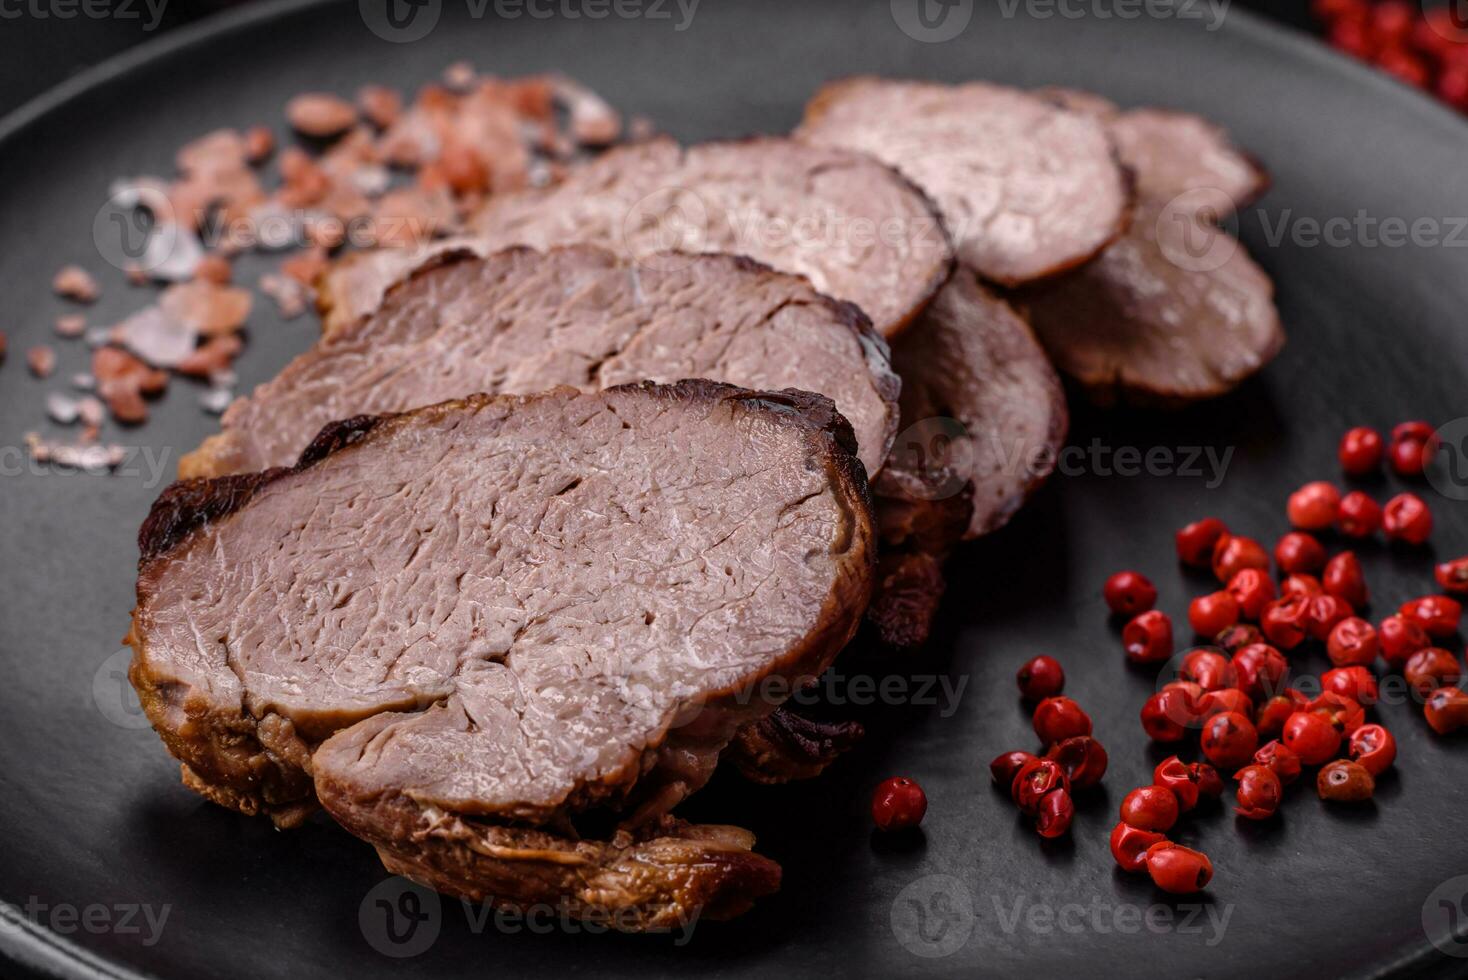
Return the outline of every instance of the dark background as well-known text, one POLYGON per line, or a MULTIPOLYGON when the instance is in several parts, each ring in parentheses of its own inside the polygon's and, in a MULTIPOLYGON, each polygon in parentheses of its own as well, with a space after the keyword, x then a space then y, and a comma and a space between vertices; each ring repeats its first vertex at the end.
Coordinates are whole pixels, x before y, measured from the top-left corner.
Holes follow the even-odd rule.
MULTIPOLYGON (((68 20, 38 19, 29 15, 0 21, 0 115, 6 114, 18 106, 102 60, 154 37, 228 7, 241 5, 223 0, 165 0, 166 7, 156 30, 146 32, 141 25, 148 20, 90 19, 79 16, 68 20)), ((1308 0, 1233 0, 1237 6, 1261 13, 1304 30, 1312 27, 1308 0)), ((147 11, 139 0, 133 0, 133 7, 143 14, 147 11)), ((479 66, 492 72, 494 66, 479 66)))

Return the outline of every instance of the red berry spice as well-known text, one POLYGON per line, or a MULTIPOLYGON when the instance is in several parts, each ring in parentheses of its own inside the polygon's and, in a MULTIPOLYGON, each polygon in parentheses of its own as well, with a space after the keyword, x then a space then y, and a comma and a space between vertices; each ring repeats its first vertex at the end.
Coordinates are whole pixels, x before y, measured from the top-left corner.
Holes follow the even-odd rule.
POLYGON ((1158 595, 1157 590, 1151 581, 1142 574, 1132 571, 1124 571, 1113 574, 1106 582, 1103 589, 1103 596, 1107 605, 1114 614, 1133 616, 1154 608, 1158 595))
POLYGON ((1264 642, 1263 634, 1254 625, 1241 623, 1227 629, 1218 635, 1215 639, 1215 644, 1227 652, 1234 653, 1247 646, 1264 642))
POLYGON ((1016 776, 1011 788, 1011 797, 1022 812, 1032 816, 1036 814, 1043 798, 1056 789, 1069 788, 1066 778, 1059 764, 1049 759, 1040 759, 1026 764, 1016 776))
POLYGON ((1263 613, 1265 606, 1276 598, 1275 586, 1267 571, 1259 569, 1245 569, 1238 572, 1229 582, 1227 590, 1238 602, 1242 618, 1252 621, 1257 621, 1263 613))
POLYGON ((1128 872, 1138 872, 1145 869, 1145 857, 1148 849, 1155 844, 1166 842, 1166 837, 1162 834, 1134 827, 1122 821, 1115 826, 1110 836, 1110 848, 1113 858, 1121 869, 1128 872))
POLYGON ((1317 777, 1317 790, 1321 799, 1333 802, 1354 803, 1370 799, 1374 793, 1375 786, 1374 777, 1365 767, 1354 761, 1338 760, 1322 768, 1317 777))
POLYGON ((1354 612, 1348 603, 1334 596, 1321 595, 1310 600, 1307 628, 1310 637, 1323 643, 1340 623, 1352 617, 1354 612))
POLYGON ((1350 738, 1348 746, 1348 755, 1374 776, 1379 776, 1394 763, 1397 752, 1396 742, 1389 730, 1378 724, 1369 724, 1359 727, 1350 738))
POLYGON ((1219 540, 1213 555, 1212 568, 1215 576, 1221 583, 1228 584, 1239 571, 1247 568, 1253 568, 1267 571, 1270 566, 1270 558, 1263 546, 1255 539, 1239 535, 1227 535, 1219 540))
POLYGON ((1282 574, 1311 573, 1317 572, 1323 568, 1327 559, 1325 549, 1316 538, 1306 532, 1289 532, 1277 542, 1274 554, 1276 564, 1282 574))
POLYGON ((1437 565, 1435 572, 1436 579, 1440 587, 1446 592, 1462 595, 1468 595, 1468 556, 1437 565))
POLYGON ((1038 761, 1036 756, 1028 752, 1016 750, 1004 753, 996 757, 990 764, 990 770, 993 781, 1007 791, 1012 787, 1015 777, 1024 766, 1033 761, 1038 761))
POLYGON ((1254 701, 1268 696, 1272 696, 1281 689, 1288 671, 1288 662, 1276 648, 1264 643, 1257 643, 1243 648, 1234 654, 1231 662, 1238 687, 1254 701))
POLYGON ((1136 617, 1123 628, 1122 638, 1127 657, 1137 663, 1159 663, 1168 659, 1174 651, 1174 639, 1171 619, 1166 614, 1153 609, 1136 617))
POLYGON ((1043 744, 1048 747, 1069 738, 1092 734, 1092 721, 1085 711, 1072 699, 1061 695, 1043 699, 1036 707, 1032 719, 1034 729, 1043 744))
POLYGON ((1325 591, 1320 581, 1316 576, 1308 574, 1293 574, 1285 578, 1280 584, 1279 597, 1284 598, 1296 596, 1302 596, 1311 599, 1325 595, 1325 591))
POLYGON ((1053 839, 1061 836, 1069 831, 1074 816, 1075 808, 1069 792, 1064 787, 1052 791, 1041 800, 1036 817, 1036 831, 1042 838, 1053 839))
POLYGON ((1254 763, 1239 770, 1234 777, 1238 783, 1235 812, 1246 819, 1255 820, 1267 819, 1276 813, 1281 801, 1283 791, 1281 781, 1271 767, 1254 763))
POLYGON ((1219 540, 1228 534, 1228 528, 1220 519, 1209 517, 1187 525, 1175 534, 1176 547, 1179 558, 1184 564, 1197 567, 1208 567, 1211 563, 1215 547, 1219 540))
POLYGON ((1300 595, 1273 601, 1266 606, 1260 620, 1261 630, 1270 643, 1283 650, 1292 650, 1300 645, 1308 635, 1311 599, 1300 595))
POLYGON ((1307 765, 1319 765, 1334 757, 1339 750, 1343 735, 1322 715, 1307 711, 1296 711, 1285 723, 1282 734, 1282 742, 1307 765))
POLYGON ((1351 617, 1338 624, 1331 633, 1327 642, 1327 652, 1332 664, 1337 667, 1358 666, 1369 666, 1376 658, 1380 650, 1379 637, 1376 629, 1368 622, 1357 617, 1351 617))
POLYGON ((1036 701, 1058 695, 1064 686, 1065 676, 1060 664, 1055 658, 1045 655, 1039 655, 1025 663, 1017 673, 1016 680, 1022 696, 1027 700, 1036 701))
POLYGON ((1237 682, 1237 676, 1229 659, 1213 650, 1199 649, 1191 652, 1184 659, 1179 669, 1178 675, 1180 679, 1194 683, 1204 692, 1211 692, 1233 687, 1237 682))
POLYGON ((1078 790, 1089 788, 1100 783, 1108 767, 1108 754, 1100 742, 1091 736, 1076 736, 1059 742, 1047 751, 1046 758, 1057 763, 1067 777, 1071 789, 1078 790))
POLYGON ((1249 717, 1240 712, 1228 711, 1214 716, 1204 723, 1200 744, 1204 755, 1213 766, 1228 770, 1234 770, 1246 764, 1256 751, 1258 744, 1257 732, 1249 717))
POLYGON ((1424 544, 1430 537, 1433 527, 1433 516, 1427 504, 1415 494, 1403 493, 1393 498, 1385 506, 1383 517, 1383 528, 1388 538, 1414 545, 1424 544))
POLYGON ((1366 493, 1359 491, 1352 491, 1343 498, 1338 509, 1336 527, 1343 534, 1349 537, 1360 538, 1370 537, 1380 529, 1382 522, 1382 507, 1366 493))
POLYGON ((1180 812, 1178 799, 1171 790, 1163 786, 1153 785, 1134 789, 1125 798, 1120 809, 1121 822, 1140 829, 1157 832, 1165 832, 1175 824, 1180 812))
POLYGON ((1337 555, 1328 562, 1322 580, 1322 585, 1326 593, 1342 599, 1358 610, 1365 608, 1369 602, 1369 595, 1365 579, 1359 561, 1354 552, 1346 551, 1337 555))
POLYGON ((1431 642, 1426 632, 1415 622, 1400 615, 1392 615, 1381 621, 1378 632, 1382 657, 1390 668, 1399 669, 1403 667, 1412 654, 1429 646, 1431 642))
POLYGON ((1403 668, 1403 675, 1414 691, 1426 699, 1436 688, 1457 686, 1463 676, 1457 659, 1448 649, 1428 647, 1414 653, 1407 661, 1403 668))
POLYGON ((892 777, 879 784, 874 793, 871 807, 873 819, 878 829, 884 831, 896 831, 918 826, 926 813, 927 801, 924 792, 916 782, 906 777, 892 777))
POLYGON ((1200 797, 1216 798, 1222 795, 1224 788, 1224 784, 1221 777, 1213 766, 1204 762, 1194 762, 1188 764, 1190 775, 1199 786, 1200 797))
POLYGON ((1143 729, 1154 741, 1173 742, 1182 740, 1191 726, 1197 723, 1200 710, 1196 700, 1183 688, 1169 685, 1150 697, 1141 710, 1141 720, 1143 729))
POLYGON ((1212 637, 1238 622, 1241 614, 1240 602, 1227 590, 1221 590, 1211 594, 1195 598, 1190 604, 1188 618, 1193 630, 1200 635, 1212 637))
POLYGON ((1425 705, 1424 714, 1429 726, 1438 734, 1448 734, 1468 724, 1468 695, 1456 687, 1440 687, 1430 695, 1425 705))
POLYGON ((1325 718, 1338 732, 1345 736, 1349 736, 1365 723, 1365 708, 1355 701, 1332 692, 1326 691, 1311 700, 1307 706, 1307 711, 1325 718))
POLYGON ((1195 807, 1201 794, 1196 775, 1175 755, 1164 760, 1155 767, 1153 775, 1155 786, 1163 787, 1171 791, 1177 800, 1180 811, 1185 812, 1195 807))
POLYGON ((1339 449, 1339 457, 1343 470, 1349 475, 1358 477, 1368 475, 1380 466, 1383 452, 1383 439, 1376 430, 1368 427, 1357 427, 1348 431, 1342 439, 1339 449))
POLYGON ((1324 673, 1321 678, 1323 691, 1335 694, 1356 702, 1364 707, 1375 704, 1379 699, 1379 689, 1375 675, 1363 666, 1347 666, 1335 668, 1324 673))
POLYGON ((1173 894, 1192 894, 1204 889, 1211 880, 1213 873, 1211 861, 1201 852, 1167 841, 1151 845, 1144 857, 1144 863, 1155 885, 1163 891, 1173 894))
POLYGON ((1399 610, 1400 615, 1422 627, 1429 637, 1440 639, 1450 638, 1457 633, 1463 610, 1461 603, 1449 598, 1440 596, 1427 596, 1406 602, 1399 610))
POLYGON ((1204 693, 1199 700, 1201 720, 1206 721, 1216 715, 1234 712, 1251 718, 1253 712, 1253 702, 1244 692, 1235 688, 1227 688, 1204 693))
POLYGON ((1317 481, 1305 485, 1290 496, 1287 505, 1287 513, 1290 523, 1296 528, 1307 531, 1322 531, 1330 528, 1334 523, 1342 494, 1332 483, 1317 481))
POLYGON ((1389 456, 1392 467, 1399 475, 1410 478, 1422 476, 1426 465, 1437 450, 1437 439, 1434 428, 1427 422, 1416 421, 1399 424, 1393 430, 1389 456))
POLYGON ((1271 770, 1284 786, 1294 782, 1302 772, 1302 763, 1299 756, 1277 739, 1262 745, 1254 756, 1254 762, 1271 770))
POLYGON ((1295 712, 1305 710, 1308 704, 1308 699, 1298 691, 1292 688, 1271 698, 1262 705, 1256 715, 1255 723, 1257 732, 1261 738, 1277 738, 1281 736, 1286 722, 1295 712))

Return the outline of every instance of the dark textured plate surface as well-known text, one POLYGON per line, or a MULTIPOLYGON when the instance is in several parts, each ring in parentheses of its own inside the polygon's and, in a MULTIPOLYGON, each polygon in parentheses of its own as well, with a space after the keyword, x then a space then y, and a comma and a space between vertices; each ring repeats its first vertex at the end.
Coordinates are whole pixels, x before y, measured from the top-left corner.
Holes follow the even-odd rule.
MULTIPOLYGON (((1468 129, 1441 108, 1233 11, 1219 31, 1197 20, 1038 17, 981 9, 956 39, 923 44, 899 30, 890 3, 704 2, 684 30, 675 3, 667 19, 476 17, 449 0, 434 31, 418 43, 390 44, 366 30, 356 5, 256 8, 143 48, 13 117, 0 133, 0 270, 12 356, 0 370, 0 541, 0 666, 0 898, 29 910, 0 922, 0 945, 35 968, 76 975, 224 976, 723 975, 946 974, 1277 976, 1453 971, 1468 946, 1448 939, 1468 874, 1468 743, 1433 738, 1411 705, 1382 708, 1403 752, 1373 807, 1336 813, 1299 786, 1277 822, 1242 826, 1220 809, 1189 819, 1179 838, 1208 850, 1219 872, 1203 903, 1175 902, 1113 869, 1105 841, 1120 799, 1156 762, 1135 717, 1153 679, 1124 665, 1098 594, 1104 575, 1124 565, 1148 571, 1174 614, 1207 583, 1180 575, 1170 557, 1171 529, 1206 512, 1270 540, 1284 530, 1283 497, 1303 480, 1334 473, 1333 442, 1347 425, 1468 415, 1468 238, 1394 246, 1349 229, 1338 244, 1308 244, 1309 222, 1436 219, 1446 240, 1468 205, 1468 129), (46 340, 62 304, 48 293, 50 274, 68 260, 107 271, 93 322, 109 323, 145 302, 99 259, 88 232, 113 176, 167 171, 175 147, 212 127, 274 121, 291 93, 380 81, 411 88, 460 57, 499 74, 565 69, 685 140, 786 129, 819 82, 851 72, 1086 86, 1125 103, 1178 105, 1216 117, 1271 166, 1276 187, 1240 224, 1245 240, 1277 280, 1291 344, 1264 376, 1223 402, 1175 416, 1079 413, 1066 470, 1008 530, 961 553, 940 633, 926 654, 899 665, 913 675, 903 704, 848 706, 872 727, 867 745, 814 785, 758 790, 724 774, 688 808, 691 816, 747 825, 786 870, 784 891, 733 925, 700 924, 684 946, 667 937, 507 934, 447 901, 423 928, 438 937, 422 954, 395 960, 380 954, 385 919, 371 892, 385 877, 369 848, 321 821, 287 835, 205 804, 177 784, 177 767, 122 700, 117 656, 132 600, 135 529, 180 455, 215 428, 190 385, 176 382, 147 427, 119 438, 141 446, 125 476, 32 472, 21 461, 22 434, 40 424, 43 396, 86 363, 80 342, 60 342, 61 368, 50 383, 26 375, 23 349, 46 340), (1060 654, 1113 759, 1105 790, 1082 802, 1072 839, 1044 847, 987 782, 986 760, 1033 739, 1010 680, 1019 661, 1041 651, 1060 654), (932 804, 921 838, 889 842, 872 837, 865 809, 874 782, 899 771, 923 781, 932 804), (1123 475, 1117 449, 1171 449, 1180 467, 1194 445, 1232 453, 1221 490, 1196 474, 1123 475), (922 689, 935 674, 962 691, 955 700, 922 689), (155 938, 139 907, 167 917, 155 938)), ((244 385, 261 382, 312 339, 312 321, 280 322, 262 308, 240 367, 244 385)), ((1378 614, 1431 586, 1428 556, 1365 548, 1378 614)), ((1468 551, 1466 508, 1435 494, 1438 553, 1468 551)), ((851 682, 840 696, 868 702, 867 689, 851 682)), ((873 666, 858 658, 844 669, 850 681, 873 666)), ((248 259, 240 278, 252 280, 267 264, 248 259)), ((1314 651, 1299 658, 1307 671, 1325 664, 1314 651)))

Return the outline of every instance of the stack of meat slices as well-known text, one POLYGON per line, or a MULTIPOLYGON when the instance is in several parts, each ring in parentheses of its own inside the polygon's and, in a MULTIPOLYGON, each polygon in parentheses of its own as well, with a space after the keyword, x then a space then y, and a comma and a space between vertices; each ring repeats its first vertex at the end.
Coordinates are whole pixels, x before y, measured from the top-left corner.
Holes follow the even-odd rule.
MULTIPOLYGON (((521 908, 538 902, 634 931, 738 914, 778 886, 779 870, 740 828, 687 825, 671 813, 724 759, 762 783, 815 776, 860 735, 860 726, 816 724, 780 704, 823 671, 866 620, 889 646, 922 644, 943 589, 942 565, 957 543, 1001 528, 1051 472, 1068 425, 1063 388, 1029 322, 1006 297, 1021 297, 1055 360, 1094 390, 1154 388, 1172 398, 1214 393, 1180 384, 1163 329, 1217 274, 1179 298, 1127 304, 1114 291, 1142 281, 1106 269, 1134 241, 1132 167, 1144 207, 1199 171, 1200 155, 1237 177, 1226 141, 1190 117, 1123 112, 1077 93, 1037 95, 982 84, 955 87, 860 79, 821 92, 796 136, 682 147, 665 139, 614 149, 548 188, 494 198, 477 217, 473 239, 353 256, 320 283, 325 328, 318 343, 224 415, 222 431, 189 456, 143 527, 131 679, 189 786, 217 803, 291 826, 319 807, 375 847, 387 867, 452 894, 521 908), (1114 370, 1115 347, 1146 352, 1143 371, 1114 370)), ((1215 389, 1248 372, 1211 365, 1215 389)), ((1230 201, 1257 189, 1241 177, 1230 201)))

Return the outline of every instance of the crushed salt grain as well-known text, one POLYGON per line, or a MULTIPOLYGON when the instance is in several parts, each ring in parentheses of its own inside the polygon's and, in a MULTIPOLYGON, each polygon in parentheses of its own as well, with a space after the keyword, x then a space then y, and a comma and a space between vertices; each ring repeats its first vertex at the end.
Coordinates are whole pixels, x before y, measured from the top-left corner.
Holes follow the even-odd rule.
POLYGON ((293 129, 310 138, 325 139, 340 135, 354 125, 358 118, 356 108, 350 103, 330 93, 303 93, 291 99, 286 105, 286 116, 293 129))
POLYGON ((77 338, 84 334, 87 326, 85 317, 77 314, 59 316, 54 323, 55 332, 60 336, 66 338, 77 338))
POLYGON ((44 379, 50 376, 54 371, 56 363, 56 356, 53 349, 44 345, 38 345, 30 348, 27 352, 27 364, 30 371, 37 378, 44 379))
POLYGON ((82 268, 70 264, 58 271, 53 280, 53 289, 60 296, 77 302, 86 303, 94 302, 101 293, 94 278, 82 268))

